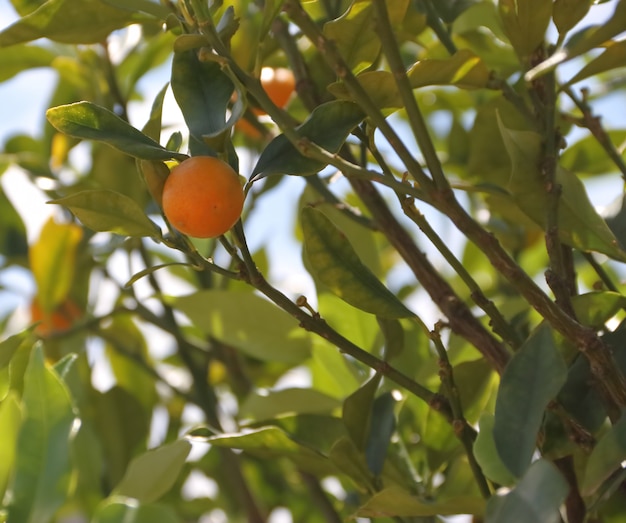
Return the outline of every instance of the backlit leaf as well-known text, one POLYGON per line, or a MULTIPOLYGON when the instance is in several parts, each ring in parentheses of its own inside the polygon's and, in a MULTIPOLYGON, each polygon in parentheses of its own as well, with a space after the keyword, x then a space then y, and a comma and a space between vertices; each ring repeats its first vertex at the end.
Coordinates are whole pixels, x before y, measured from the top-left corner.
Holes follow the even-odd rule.
POLYGON ((250 356, 265 361, 274 361, 295 364, 299 363, 310 356, 311 344, 310 335, 298 326, 297 321, 273 304, 249 292, 206 290, 173 299, 173 303, 190 318, 195 325, 205 333, 238 349, 250 356))
POLYGON ((58 224, 51 217, 44 225, 37 241, 31 246, 29 254, 30 265, 37 285, 37 301, 44 312, 49 313, 66 298, 74 279, 75 273, 77 248, 83 236, 82 228, 76 224, 58 224))
MULTIPOLYGON (((314 110, 304 123, 297 127, 298 134, 332 153, 336 153, 344 143, 351 130, 363 120, 364 115, 357 105, 351 102, 339 100, 326 103, 319 106, 314 110)), ((284 135, 278 135, 263 151, 253 171, 250 180, 254 181, 274 174, 306 175, 313 174, 324 168, 326 164, 303 156, 284 135)))
MULTIPOLYGON (((560 158, 560 165, 566 169, 579 174, 604 174, 612 172, 617 172, 617 168, 615 164, 606 153, 604 149, 593 136, 588 136, 567 147, 560 158)), ((621 129, 607 131, 608 139, 615 145, 617 149, 623 151, 626 143, 626 130, 621 129)))
POLYGON ((12 77, 25 70, 40 67, 46 67, 50 65, 55 56, 53 52, 42 47, 31 45, 16 45, 9 48, 0 48, 0 63, 2 63, 2 68, 0 68, 0 83, 12 77))
POLYGON ((626 40, 618 42, 610 42, 606 50, 600 55, 588 63, 573 77, 568 81, 566 85, 570 85, 578 82, 582 80, 601 73, 618 68, 626 67, 626 40))
POLYGON ((129 465, 123 478, 115 489, 115 494, 133 498, 145 503, 150 503, 156 501, 169 491, 176 481, 191 449, 191 444, 185 440, 178 440, 148 451, 134 458, 129 465))
POLYGON ((493 433, 496 447, 502 461, 516 477, 521 477, 529 465, 536 446, 536 440, 546 407, 557 394, 565 382, 567 374, 567 367, 556 347, 550 327, 544 323, 537 328, 508 363, 502 376, 495 407, 495 421, 493 433))
POLYGON ((407 73, 412 87, 415 88, 434 85, 452 85, 467 89, 485 87, 490 79, 490 72, 481 59, 471 51, 463 49, 456 52, 452 57, 445 59, 431 59, 421 60, 411 67, 407 73))
POLYGON ((555 0, 553 7, 553 20, 559 32, 562 36, 574 27, 587 13, 591 7, 592 1, 590 0, 555 0))
POLYGON ((506 33, 513 47, 517 53, 525 62, 530 56, 544 40, 544 36, 552 15, 552 2, 547 2, 543 0, 499 0, 498 4, 500 16, 506 33))
POLYGON ((577 318, 579 322, 590 327, 599 328, 619 311, 626 306, 626 297, 616 292, 602 291, 590 292, 572 297, 572 304, 577 318))
POLYGON ((160 238, 161 234, 159 227, 150 220, 135 201, 119 193, 107 190, 86 190, 59 199, 48 202, 65 206, 87 227, 96 231, 107 231, 126 236, 132 236, 160 238))
POLYGON ((55 372, 46 366, 42 347, 38 346, 33 350, 24 378, 24 388, 23 395, 24 417, 19 433, 12 490, 12 502, 9 507, 8 521, 35 523, 52 520, 58 508, 67 500, 71 468, 70 455, 72 433, 75 417, 67 387, 55 372))
POLYGON ((306 255, 316 277, 334 293, 352 306, 384 318, 397 318, 414 316, 392 292, 387 289, 361 261, 348 240, 326 216, 314 208, 309 207, 301 209, 301 217, 306 255))
POLYGON ((0 403, 0 425, 2 429, 0 432, 0 496, 4 496, 8 484, 12 475, 14 463, 16 458, 16 446, 22 418, 22 410, 20 406, 19 401, 15 394, 11 392, 0 403))
POLYGON ((133 127, 110 111, 90 102, 78 102, 72 104, 53 107, 46 112, 47 119, 56 129, 70 136, 83 139, 101 141, 125 153, 140 159, 153 160, 168 160, 174 158, 180 160, 186 159, 187 155, 167 150, 152 139, 133 127))
POLYGON ((157 521, 160 523, 179 523, 180 520, 172 508, 164 504, 146 504, 138 503, 137 500, 119 496, 112 496, 104 501, 98 508, 92 519, 92 523, 153 523, 157 521))
POLYGON ((98 43, 104 41, 111 32, 136 22, 146 20, 145 16, 126 9, 119 9, 102 0, 81 0, 79 9, 75 0, 49 0, 41 5, 38 9, 28 14, 0 32, 0 47, 12 45, 44 38, 63 43, 86 44, 98 43))
POLYGON ((284 389, 251 393, 240 406, 240 415, 245 418, 251 418, 255 420, 266 420, 287 414, 317 414, 330 412, 340 406, 340 402, 336 399, 326 395, 314 389, 289 387, 284 389))

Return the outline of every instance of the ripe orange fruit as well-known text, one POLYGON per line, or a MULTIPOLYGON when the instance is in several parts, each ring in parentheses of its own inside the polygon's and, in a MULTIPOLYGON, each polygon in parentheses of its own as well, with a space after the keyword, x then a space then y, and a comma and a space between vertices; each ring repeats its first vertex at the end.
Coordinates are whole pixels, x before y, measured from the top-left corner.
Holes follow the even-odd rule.
MULTIPOLYGON (((264 89, 273 103, 277 106, 282 108, 286 106, 295 89, 295 78, 291 70, 284 68, 279 68, 263 67, 261 71, 260 81, 264 89)), ((253 111, 257 114, 265 114, 260 108, 253 111)))
POLYGON ((74 323, 82 316, 82 311, 72 300, 68 298, 51 312, 44 312, 41 307, 36 297, 31 304, 31 320, 33 323, 40 322, 35 331, 40 337, 46 337, 52 334, 64 332, 71 328, 74 323))
POLYGON ((228 164, 214 157, 197 156, 188 159, 173 168, 166 180, 163 190, 162 205, 163 211, 170 224, 181 232, 190 236, 200 238, 212 238, 222 235, 232 227, 240 217, 244 201, 244 193, 237 174, 228 164))

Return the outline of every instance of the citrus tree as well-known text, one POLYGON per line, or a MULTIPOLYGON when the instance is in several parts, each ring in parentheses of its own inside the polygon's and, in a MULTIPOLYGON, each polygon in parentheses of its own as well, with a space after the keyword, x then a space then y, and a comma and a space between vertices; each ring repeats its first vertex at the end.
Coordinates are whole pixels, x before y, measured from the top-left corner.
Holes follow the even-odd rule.
POLYGON ((27 69, 45 67, 57 73, 40 133, 35 136, 15 135, 2 144, 1 168, 19 166, 57 210, 35 239, 26 242, 26 213, 17 214, 12 200, 0 192, 2 273, 28 272, 37 287, 28 313, 5 316, 0 351, 0 484, 4 520, 11 523, 241 521, 338 522, 360 517, 359 521, 436 522, 453 515, 488 522, 618 522, 626 519, 626 335, 623 288, 626 236, 622 195, 601 215, 586 193, 590 183, 615 187, 626 174, 623 119, 626 0, 611 1, 608 20, 599 20, 590 0, 213 0, 10 0, 20 19, 0 32, 0 80, 7 80, 27 69), (290 242, 266 229, 278 221, 289 226, 290 242), (171 114, 181 114, 182 130, 171 128, 171 114), (283 260, 301 254, 304 268, 283 260), (307 277, 295 290, 288 277, 307 277))

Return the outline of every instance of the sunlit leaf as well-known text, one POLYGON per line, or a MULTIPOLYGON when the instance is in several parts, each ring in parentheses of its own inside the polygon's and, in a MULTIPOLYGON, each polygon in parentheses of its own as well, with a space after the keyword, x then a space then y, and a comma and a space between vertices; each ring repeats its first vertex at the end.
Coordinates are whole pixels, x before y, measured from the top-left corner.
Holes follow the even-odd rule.
POLYGON ((618 42, 610 42, 606 50, 599 56, 588 63, 576 74, 568 81, 566 85, 570 85, 578 82, 582 80, 601 73, 626 66, 626 40, 618 42))
POLYGON ((73 104, 66 105, 50 108, 46 113, 47 119, 55 128, 64 133, 77 138, 101 141, 125 153, 138 158, 149 160, 168 160, 173 158, 181 160, 187 159, 187 155, 167 150, 150 138, 108 110, 90 102, 78 102, 73 104))
POLYGON ((22 410, 18 399, 14 393, 10 393, 0 403, 0 426, 2 426, 0 433, 0 496, 4 496, 6 489, 11 477, 16 457, 16 446, 22 418, 22 410))
POLYGON ((75 273, 77 248, 83 236, 82 228, 75 224, 59 224, 51 217, 44 225, 41 231, 39 239, 31 246, 29 254, 30 265, 38 288, 37 299, 43 311, 50 312, 66 298, 74 279, 75 273))
POLYGON ((50 521, 60 506, 66 501, 69 491, 69 484, 71 467, 70 452, 72 433, 75 417, 70 397, 66 386, 54 371, 46 366, 42 349, 40 345, 33 351, 25 374, 23 396, 24 416, 19 433, 15 463, 15 472, 12 485, 13 494, 8 516, 8 521, 31 522, 50 521))
POLYGON ((464 49, 455 53, 452 57, 445 59, 431 59, 421 60, 411 67, 407 73, 412 87, 415 88, 433 85, 452 85, 467 89, 485 87, 490 79, 490 72, 480 58, 471 51, 464 49))
POLYGON ((234 347, 254 358, 266 361, 277 361, 294 364, 300 363, 310 355, 311 343, 309 334, 298 326, 297 321, 273 304, 249 292, 206 290, 185 296, 173 299, 173 303, 190 318, 195 325, 205 333, 234 347))
POLYGON ((181 439, 150 450, 132 460, 128 467, 124 476, 115 489, 115 494, 133 498, 145 503, 151 503, 157 500, 170 490, 176 481, 191 449, 191 445, 188 441, 181 439))
MULTIPOLYGON (((356 104, 346 101, 333 101, 318 106, 304 123, 297 127, 298 134, 332 153, 336 153, 344 143, 347 137, 354 127, 364 118, 364 114, 356 104)), ((250 180, 254 181, 274 174, 306 175, 316 173, 325 167, 325 163, 305 157, 294 147, 284 135, 278 135, 263 151, 253 171, 250 180)))
POLYGON ((394 294, 390 292, 360 260, 348 240, 326 216, 316 209, 309 207, 301 210, 301 223, 303 228, 304 242, 307 257, 318 279, 324 283, 332 292, 353 306, 381 317, 392 318, 409 317, 413 315, 394 294))
POLYGON ((31 45, 16 45, 9 48, 0 48, 0 62, 3 66, 0 70, 0 83, 27 69, 49 66, 56 55, 51 51, 42 47, 31 45))
POLYGON ((536 50, 543 41, 552 13, 552 3, 541 0, 499 0, 498 4, 500 16, 506 33, 510 41, 517 53, 523 60, 527 61, 532 53, 536 50))
POLYGON ((626 30, 626 0, 619 0, 612 16, 609 20, 600 25, 591 26, 573 35, 568 41, 563 49, 557 52, 541 63, 526 73, 525 78, 527 81, 531 81, 535 78, 553 69, 559 64, 576 57, 588 51, 605 43, 625 30, 626 30))
POLYGON ((516 477, 521 477, 529 465, 536 446, 536 441, 545 409, 549 403, 557 394, 565 382, 567 374, 567 368, 555 345, 551 329, 547 324, 541 324, 511 359, 507 365, 502 376, 495 407, 495 422, 493 432, 496 447, 502 461, 516 477))
POLYGON ((144 236, 159 238, 161 233, 157 225, 152 222, 134 200, 113 191, 105 190, 91 190, 79 192, 56 200, 48 202, 65 206, 87 227, 97 231, 107 231, 126 236, 144 236))
POLYGON ((373 495, 365 504, 360 507, 356 513, 357 517, 369 517, 373 518, 394 517, 441 516, 459 514, 473 514, 479 516, 484 513, 485 501, 478 497, 466 497, 453 500, 437 501, 421 499, 399 486, 390 486, 373 495))

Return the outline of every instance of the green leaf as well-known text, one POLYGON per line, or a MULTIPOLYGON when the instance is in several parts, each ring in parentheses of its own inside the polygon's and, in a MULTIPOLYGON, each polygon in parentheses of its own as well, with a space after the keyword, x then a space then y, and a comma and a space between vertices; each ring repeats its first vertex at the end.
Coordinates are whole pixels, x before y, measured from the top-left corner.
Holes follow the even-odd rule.
POLYGON ((350 69, 357 73, 370 66, 376 59, 380 51, 380 40, 374 30, 374 10, 371 2, 354 2, 351 6, 341 17, 326 23, 323 28, 324 36, 332 41, 350 69))
POLYGON ((316 277, 327 286, 335 294, 354 307, 385 318, 397 318, 410 317, 414 314, 406 308, 391 291, 387 289, 361 261, 347 239, 323 213, 310 207, 301 210, 301 221, 304 237, 304 244, 307 257, 316 277))
POLYGON ((539 459, 530 466, 516 487, 510 492, 504 496, 493 496, 489 501, 487 507, 486 520, 492 523, 510 523, 513 514, 515 523, 556 523, 561 521, 559 509, 569 490, 569 485, 553 464, 543 459, 539 459))
POLYGON ((58 509, 67 499, 71 472, 70 451, 73 427, 75 418, 70 397, 66 386, 54 371, 45 365, 42 347, 38 345, 33 352, 25 374, 23 395, 24 417, 18 436, 14 478, 12 488, 14 496, 7 515, 9 521, 38 523, 51 520, 58 509))
POLYGON ((153 523, 157 521, 160 523, 180 523, 180 519, 176 514, 171 507, 163 504, 140 504, 136 500, 126 498, 119 496, 114 496, 107 499, 99 506, 92 519, 92 523, 153 523))
POLYGON ((186 296, 172 299, 173 304, 188 316, 201 331, 240 350, 251 357, 265 361, 274 361, 297 365, 310 356, 311 344, 310 335, 298 326, 296 320, 270 302, 249 292, 206 290, 186 296))
POLYGON ((148 451, 132 460, 129 465, 121 481, 115 488, 115 494, 136 499, 144 503, 151 503, 156 501, 169 491, 177 480, 191 448, 191 444, 185 440, 179 440, 148 451))
POLYGON ((596 328, 600 328, 621 309, 626 308, 626 298, 617 292, 600 291, 582 294, 572 297, 572 304, 578 321, 584 325, 596 328))
POLYGON ((567 375, 567 368, 555 345, 551 329, 543 322, 531 335, 511 359, 507 365, 502 376, 495 407, 495 421, 493 434, 497 450, 503 462, 516 477, 521 477, 529 465, 536 446, 536 440, 546 407, 557 394, 565 382, 567 375))
POLYGON ((13 472, 13 468, 16 458, 16 448, 22 417, 22 411, 17 397, 12 391, 0 402, 0 426, 3 428, 0 432, 0 497, 4 497, 6 489, 13 472))
MULTIPOLYGON (((366 92, 376 106, 380 109, 400 109, 403 105, 402 98, 398 91, 397 84, 391 72, 380 70, 374 71, 367 71, 360 73, 357 77, 361 86, 366 92)), ((339 99, 349 101, 353 98, 343 82, 336 82, 328 85, 328 91, 339 99)))
POLYGON ((264 427, 257 429, 248 429, 244 433, 219 435, 207 438, 206 441, 212 445, 243 450, 263 459, 275 459, 279 457, 284 457, 293 461, 297 466, 309 471, 327 473, 336 472, 326 457, 317 450, 294 440, 283 429, 276 427, 264 427))
POLYGON ((166 6, 154 0, 102 0, 107 4, 116 8, 136 12, 141 12, 149 14, 158 19, 165 19, 172 12, 166 6))
POLYGON ((145 448, 150 426, 150 413, 145 408, 131 393, 116 385, 103 393, 97 392, 93 400, 94 409, 97 413, 94 422, 103 451, 107 484, 112 485, 117 485, 123 476, 132 457, 145 448))
POLYGON ((0 369, 3 369, 9 365, 14 355, 25 341, 28 341, 28 331, 24 331, 8 337, 0 342, 0 369))
POLYGON ((484 412, 479 421, 479 432, 473 446, 474 455, 484 474, 488 479, 500 485, 507 486, 515 484, 515 477, 511 474, 502 461, 497 451, 493 435, 494 421, 494 417, 491 413, 484 412))
POLYGON ((83 236, 82 228, 76 224, 58 224, 51 217, 44 225, 38 239, 30 248, 29 257, 32 272, 38 289, 37 298, 40 306, 45 313, 50 312, 65 300, 75 279, 75 273, 77 250, 83 236))
POLYGON ((120 151, 140 159, 153 160, 168 160, 174 158, 180 160, 186 159, 187 155, 167 150, 152 139, 130 125, 109 110, 89 102, 78 102, 72 104, 55 107, 47 110, 46 115, 47 119, 57 130, 73 137, 104 142, 120 151))
POLYGON ((65 206, 87 227, 96 231, 107 231, 126 236, 151 237, 157 239, 161 237, 161 232, 158 226, 151 221, 135 201, 117 192, 106 190, 86 190, 48 202, 65 206))
POLYGON ((622 413, 620 420, 611 427, 602 437, 598 442, 588 459, 581 487, 581 494, 584 496, 589 496, 598 490, 604 481, 608 479, 616 470, 623 468, 622 464, 626 458, 626 414, 622 413))
MULTIPOLYGON (((564 243, 584 251, 597 251, 617 260, 626 261, 626 253, 621 250, 614 235, 592 205, 583 184, 576 175, 557 165, 556 181, 561 187, 561 195, 558 208, 559 237, 564 243)), ((506 128, 497 113, 497 119, 505 146, 511 161, 511 173, 507 187, 514 201, 523 212, 534 221, 545 228, 547 196, 542 178, 537 167, 541 148, 541 135, 528 131, 517 131, 506 128)))
POLYGON ((359 451, 365 450, 366 445, 368 438, 372 416, 372 406, 374 401, 375 395, 382 378, 382 374, 376 373, 358 389, 345 399, 343 405, 342 418, 351 440, 359 451))
POLYGON ((365 451, 365 456, 369 471, 378 478, 382 473, 390 443, 396 427, 396 421, 394 409, 396 402, 391 392, 385 392, 374 400, 371 411, 371 418, 376 423, 370 423, 369 431, 365 451))
POLYGON ((607 49, 599 56, 588 63, 573 77, 564 85, 571 85, 589 77, 608 71, 626 66, 626 41, 614 42, 610 41, 608 45, 607 49))
MULTIPOLYGON (((3 226, 0 230, 0 250, 6 258, 6 263, 9 264, 22 261, 25 261, 28 250, 28 245, 26 239, 26 229, 23 221, 21 217, 5 194, 4 190, 0 186, 0 222, 3 226)), ((2 168, 0 164, 0 172, 2 168)))
POLYGON ((612 38, 626 30, 626 0, 619 0, 612 17, 601 25, 591 26, 573 35, 562 50, 558 51, 526 73, 525 80, 530 81, 553 69, 559 64, 572 59, 594 48, 605 44, 612 38))
POLYGON ((162 124, 162 116, 164 100, 169 84, 166 84, 156 95, 151 108, 150 115, 148 120, 142 129, 142 133, 144 134, 158 143, 160 141, 162 124))
POLYGON ((11 49, 0 48, 0 62, 3 66, 0 70, 0 82, 3 82, 28 69, 42 67, 49 67, 56 55, 51 51, 42 47, 31 45, 17 45, 10 48, 11 49))
POLYGON ((355 516, 376 518, 441 516, 463 514, 470 514, 482 517, 485 509, 485 502, 482 498, 468 496, 442 501, 421 499, 399 486, 390 486, 373 495, 367 502, 358 509, 355 516))
MULTIPOLYGON (((560 165, 567 170, 580 174, 604 174, 612 172, 617 172, 617 168, 614 162, 609 157, 604 149, 593 136, 588 136, 567 147, 560 158, 560 165)), ((620 129, 607 132, 609 140, 620 150, 623 150, 626 143, 626 130, 620 129)))
POLYGON ((464 89, 481 88, 486 86, 490 78, 490 71, 479 57, 469 50, 461 49, 448 59, 427 59, 419 61, 410 68, 407 74, 413 88, 436 85, 453 85, 464 89))
MULTIPOLYGON (((315 108, 305 122, 296 128, 300 137, 305 138, 332 153, 337 153, 353 128, 363 120, 364 115, 359 107, 351 102, 339 100, 325 103, 315 108)), ((268 176, 277 174, 304 175, 314 174, 324 168, 326 164, 303 156, 282 133, 273 140, 263 151, 252 173, 250 180, 255 181, 268 176)))
POLYGON ((591 7, 592 1, 590 0, 555 0, 553 7, 553 20, 561 36, 563 36, 576 25, 579 21, 583 19, 591 7))
POLYGON ((498 4, 500 16, 506 33, 513 47, 522 60, 528 61, 531 55, 538 47, 542 43, 552 15, 552 2, 547 2, 543 0, 499 0, 498 4))
POLYGON ((240 406, 239 415, 244 418, 251 418, 255 420, 268 420, 286 414, 304 414, 325 413, 333 411, 342 404, 338 400, 314 389, 300 388, 287 388, 282 390, 255 392, 251 393, 240 406))
POLYGON ((220 64, 212 61, 202 62, 197 58, 196 51, 175 52, 172 64, 171 86, 174 96, 181 110, 190 133, 190 148, 192 155, 205 154, 212 150, 204 141, 204 137, 216 137, 230 128, 231 123, 226 121, 226 114, 229 102, 234 90, 233 82, 223 71, 220 64))
POLYGON ((94 44, 104 41, 109 34, 130 24, 146 20, 146 16, 124 9, 118 9, 101 0, 82 0, 78 9, 75 0, 49 0, 34 11, 24 16, 13 24, 0 32, 0 48, 43 38, 48 38, 59 43, 84 44, 94 44))

